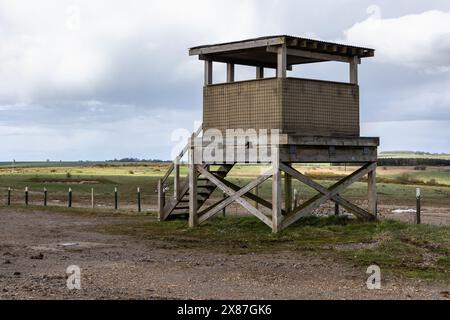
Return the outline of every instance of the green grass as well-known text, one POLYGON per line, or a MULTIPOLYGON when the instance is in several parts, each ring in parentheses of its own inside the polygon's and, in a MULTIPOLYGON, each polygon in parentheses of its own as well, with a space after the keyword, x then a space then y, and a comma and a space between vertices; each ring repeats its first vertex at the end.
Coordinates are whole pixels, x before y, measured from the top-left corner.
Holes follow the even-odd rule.
POLYGON ((176 247, 223 251, 244 254, 254 252, 273 252, 281 250, 305 250, 319 254, 333 255, 337 259, 343 259, 364 267, 374 264, 379 265, 382 270, 409 277, 444 280, 450 280, 450 227, 444 227, 421 225, 413 225, 387 220, 368 223, 357 223, 342 217, 316 218, 312 217, 303 219, 289 228, 276 235, 270 233, 270 229, 254 217, 227 217, 225 218, 216 218, 195 229, 188 229, 185 221, 149 222, 138 224, 126 224, 102 226, 99 231, 115 234, 125 234, 146 239, 156 239, 170 243, 176 247))
POLYGON ((398 158, 419 159, 437 159, 450 160, 450 154, 423 154, 417 153, 410 151, 387 151, 379 153, 379 158, 398 158))
MULTIPOLYGON (((22 201, 24 187, 30 188, 30 201, 41 201, 43 187, 47 188, 51 198, 63 201, 66 197, 68 188, 72 188, 74 196, 74 201, 81 199, 88 202, 91 188, 95 189, 96 198, 110 204, 114 188, 118 186, 120 201, 131 203, 136 201, 136 187, 141 187, 143 201, 154 201, 157 181, 165 172, 169 164, 140 163, 134 164, 121 163, 117 164, 105 163, 93 165, 61 166, 47 166, 43 163, 36 167, 26 166, 18 167, 12 175, 10 167, 0 167, 0 203, 5 201, 1 194, 5 195, 8 187, 13 187, 13 197, 15 202, 22 201)), ((430 168, 425 171, 415 171, 411 169, 398 173, 398 169, 388 170, 380 168, 378 178, 378 187, 380 204, 414 205, 415 199, 415 188, 420 185, 425 203, 437 206, 450 206, 450 170, 446 168, 430 168)), ((301 169, 313 178, 326 186, 333 184, 336 180, 350 172, 354 168, 334 168, 318 166, 306 166, 301 169)), ((240 185, 246 184, 258 175, 263 167, 258 165, 238 165, 231 171, 230 180, 240 185)), ((342 194, 352 200, 365 199, 367 190, 366 181, 361 181, 352 186, 342 194)), ((315 191, 298 182, 294 178, 293 187, 298 189, 302 200, 314 195, 315 191)), ((268 179, 260 189, 260 195, 265 198, 269 198, 271 194, 271 185, 268 179)), ((181 176, 186 175, 186 167, 182 166, 181 176)), ((214 196, 221 197, 221 192, 216 192, 214 196)))

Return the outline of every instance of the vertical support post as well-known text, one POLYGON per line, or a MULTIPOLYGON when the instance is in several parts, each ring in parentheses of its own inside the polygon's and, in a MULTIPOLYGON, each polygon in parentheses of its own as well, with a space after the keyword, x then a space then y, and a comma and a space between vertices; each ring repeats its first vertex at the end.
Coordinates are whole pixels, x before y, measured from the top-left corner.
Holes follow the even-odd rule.
POLYGON ((179 196, 180 177, 180 159, 178 155, 175 160, 174 167, 174 179, 173 183, 174 187, 174 196, 173 194, 174 200, 178 200, 179 196))
POLYGON ((264 77, 264 67, 256 67, 256 79, 263 79, 264 77))
POLYGON ((72 190, 73 189, 69 188, 68 193, 68 207, 71 208, 72 206, 72 190))
POLYGON ((25 187, 25 205, 28 206, 28 199, 29 201, 28 196, 28 187, 25 187))
POLYGON ((278 50, 277 55, 277 78, 286 78, 287 70, 287 49, 285 44, 279 46, 277 50, 278 50))
POLYGON ((335 202, 335 216, 339 216, 340 212, 339 203, 337 202, 335 202))
POLYGON ((416 222, 417 224, 421 224, 421 195, 420 188, 417 188, 416 191, 416 222))
POLYGON ((118 191, 116 186, 114 189, 114 209, 117 210, 118 208, 118 191))
POLYGON ((204 86, 209 85, 213 83, 213 61, 207 60, 205 60, 204 71, 204 86))
POLYGON ((190 140, 189 157, 189 227, 192 228, 197 226, 198 222, 197 209, 198 209, 197 190, 197 171, 195 161, 195 137, 193 134, 190 140))
POLYGON ((376 176, 376 165, 373 170, 368 173, 368 210, 375 218, 377 215, 377 197, 376 176))
POLYGON ((157 187, 158 195, 158 205, 159 221, 162 221, 163 219, 164 213, 165 199, 163 187, 163 182, 161 178, 160 180, 159 178, 157 187))
POLYGON ((11 204, 11 187, 8 187, 7 203, 8 206, 12 205, 11 204))
POLYGON ((138 212, 141 212, 141 196, 140 187, 137 187, 137 202, 138 212))
POLYGON ((91 188, 91 208, 94 208, 94 188, 91 188))
POLYGON ((284 175, 284 181, 285 201, 285 209, 286 213, 290 213, 292 210, 292 178, 289 174, 285 172, 284 175))
MULTIPOLYGON (((226 208, 225 206, 222 210, 222 214, 224 218, 226 215, 226 208)), ((227 196, 225 195, 227 194, 223 193, 223 199, 225 200, 227 196)))
POLYGON ((349 64, 350 79, 350 83, 353 84, 358 84, 358 64, 360 64, 360 58, 356 56, 354 56, 349 64))
POLYGON ((46 206, 47 206, 47 189, 48 188, 44 187, 44 201, 43 205, 46 206))
POLYGON ((227 63, 227 81, 228 83, 236 81, 235 80, 235 65, 231 63, 227 63))
POLYGON ((273 170, 272 183, 272 232, 276 233, 281 230, 281 214, 282 210, 281 206, 282 202, 281 191, 281 172, 279 168, 280 158, 279 146, 274 146, 273 144, 272 149, 272 166, 273 170))
MULTIPOLYGON (((258 184, 255 188, 255 194, 258 198, 259 196, 259 186, 258 184)), ((259 204, 256 200, 255 202, 255 208, 258 209, 259 209, 259 204)))
POLYGON ((294 202, 293 204, 294 208, 297 208, 299 204, 299 193, 297 189, 295 187, 294 192, 294 202))

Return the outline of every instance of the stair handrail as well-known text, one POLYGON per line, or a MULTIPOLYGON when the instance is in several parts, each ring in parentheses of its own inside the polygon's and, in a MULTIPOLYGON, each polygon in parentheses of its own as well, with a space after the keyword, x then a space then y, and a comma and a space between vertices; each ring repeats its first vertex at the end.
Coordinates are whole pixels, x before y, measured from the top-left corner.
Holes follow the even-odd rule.
MULTIPOLYGON (((188 142, 186 145, 175 159, 174 162, 172 162, 167 171, 161 180, 162 180, 162 184, 164 185, 164 184, 170 175, 173 171, 175 167, 175 164, 179 164, 179 162, 181 159, 189 149, 190 143, 190 141, 188 141, 188 142)), ((194 137, 198 137, 202 131, 203 130, 203 126, 201 123, 199 127, 194 133, 194 137)))

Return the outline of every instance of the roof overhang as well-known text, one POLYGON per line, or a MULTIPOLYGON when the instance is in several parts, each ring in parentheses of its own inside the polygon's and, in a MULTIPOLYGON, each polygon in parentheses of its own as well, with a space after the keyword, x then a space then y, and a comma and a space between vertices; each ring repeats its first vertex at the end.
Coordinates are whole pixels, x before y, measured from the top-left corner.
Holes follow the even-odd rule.
POLYGON ((327 61, 352 62, 355 58, 360 59, 374 56, 374 49, 353 46, 310 39, 283 35, 281 36, 271 36, 217 44, 198 46, 189 49, 189 55, 198 55, 201 60, 205 60, 236 64, 272 68, 276 68, 277 64, 277 48, 281 46, 286 46, 287 52, 287 63, 288 67, 298 64, 313 63, 327 61))

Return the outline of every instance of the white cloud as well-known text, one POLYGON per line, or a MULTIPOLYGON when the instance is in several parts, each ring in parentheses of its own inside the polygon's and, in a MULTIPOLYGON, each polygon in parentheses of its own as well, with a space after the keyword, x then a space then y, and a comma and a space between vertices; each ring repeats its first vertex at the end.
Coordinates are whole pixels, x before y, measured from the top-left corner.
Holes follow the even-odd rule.
POLYGON ((376 49, 376 59, 380 62, 386 62, 400 65, 410 67, 432 73, 438 73, 450 71, 450 12, 446 12, 435 10, 428 11, 418 14, 412 14, 394 18, 381 18, 381 14, 376 12, 365 20, 355 24, 345 32, 345 42, 372 47, 376 49))
POLYGON ((0 80, 3 84, 0 88, 0 98, 3 102, 20 101, 32 102, 37 99, 51 99, 62 94, 76 96, 90 96, 96 89, 109 90, 111 85, 120 86, 120 82, 130 80, 113 78, 136 70, 146 74, 135 74, 135 77, 142 77, 141 86, 146 83, 186 79, 192 79, 192 75, 200 77, 201 67, 193 68, 192 58, 187 57, 187 48, 205 42, 228 40, 253 34, 256 29, 254 13, 257 0, 237 1, 230 5, 228 0, 209 1, 205 0, 187 1, 139 1, 113 2, 105 0, 91 1, 61 1, 49 0, 34 2, 15 0, 5 0, 0 3, 0 62, 0 80), (164 78, 158 76, 164 72, 164 78))
POLYGON ((448 138, 448 129, 450 126, 450 121, 391 121, 387 122, 378 122, 362 123, 362 136, 380 136, 380 151, 399 150, 411 150, 433 152, 449 152, 450 148, 450 141, 448 138))

